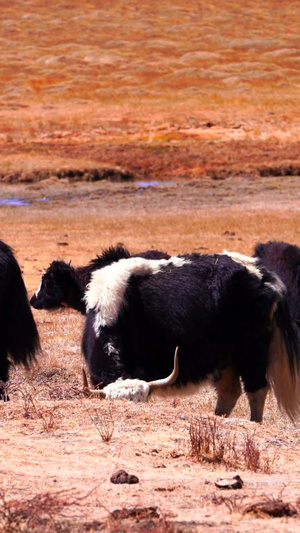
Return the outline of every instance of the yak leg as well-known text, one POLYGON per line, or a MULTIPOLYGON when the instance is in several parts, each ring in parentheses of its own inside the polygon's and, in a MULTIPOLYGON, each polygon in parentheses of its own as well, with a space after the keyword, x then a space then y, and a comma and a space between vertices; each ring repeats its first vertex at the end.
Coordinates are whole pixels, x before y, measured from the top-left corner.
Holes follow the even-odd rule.
POLYGON ((256 422, 260 422, 262 421, 265 402, 266 398, 269 388, 269 386, 265 386, 267 387, 262 388, 255 392, 247 392, 248 401, 249 401, 251 417, 250 420, 256 422))
POLYGON ((265 402, 269 387, 266 377, 268 362, 269 342, 268 344, 268 337, 265 339, 263 338, 261 343, 256 345, 251 344, 251 339, 247 343, 247 352, 244 351, 243 367, 241 369, 241 377, 244 384, 244 389, 247 395, 250 408, 250 421, 257 422, 262 422, 265 402))
POLYGON ((214 384, 218 396, 215 410, 215 414, 219 416, 229 416, 231 412, 235 406, 238 399, 242 393, 241 385, 239 379, 237 375, 234 371, 232 367, 228 367, 223 370, 221 374, 221 378, 217 380, 214 384))

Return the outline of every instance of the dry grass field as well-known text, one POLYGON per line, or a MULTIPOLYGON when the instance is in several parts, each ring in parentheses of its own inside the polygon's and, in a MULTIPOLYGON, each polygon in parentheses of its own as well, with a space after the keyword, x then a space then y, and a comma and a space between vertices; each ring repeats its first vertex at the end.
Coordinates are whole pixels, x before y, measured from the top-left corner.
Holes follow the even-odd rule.
MULTIPOLYGON (((154 248, 173 253, 196 251, 210 253, 228 249, 251 255, 256 242, 277 239, 300 245, 300 113, 299 102, 300 74, 300 9, 298 1, 205 1, 161 0, 141 3, 135 0, 45 2, 41 0, 0 2, 0 238, 12 246, 21 267, 29 296, 37 289, 43 271, 53 259, 72 260, 74 267, 85 264, 105 247, 122 242, 133 252, 154 248)), ((279 411, 273 396, 268 397, 263 424, 250 424, 247 400, 242 396, 231 418, 217 421, 213 416, 215 393, 209 387, 190 397, 161 398, 154 395, 146 405, 119 401, 109 403, 83 397, 81 378, 82 360, 80 346, 84 317, 69 309, 51 312, 33 310, 43 345, 36 366, 27 374, 21 368, 11 369, 10 402, 0 405, 1 446, 0 532, 133 532, 299 532, 300 494, 299 424, 294 425, 279 411), (109 479, 119 468, 139 477, 136 484, 113 484, 109 479), (239 474, 244 483, 241 489, 220 490, 214 483, 239 474), (203 436, 209 439, 209 450, 199 446, 203 436), (282 502, 276 517, 275 501, 282 502)))

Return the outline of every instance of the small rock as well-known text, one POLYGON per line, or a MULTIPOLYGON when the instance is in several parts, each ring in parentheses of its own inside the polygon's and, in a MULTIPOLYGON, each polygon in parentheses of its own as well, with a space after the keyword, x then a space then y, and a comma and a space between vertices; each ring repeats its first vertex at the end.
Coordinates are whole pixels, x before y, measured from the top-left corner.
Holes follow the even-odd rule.
POLYGON ((248 506, 244 509, 244 513, 253 513, 257 515, 268 515, 273 517, 294 516, 298 514, 297 510, 292 504, 283 502, 282 500, 271 500, 269 501, 259 502, 248 506))
POLYGON ((234 236, 237 234, 233 231, 226 230, 221 234, 225 236, 226 235, 230 236, 234 236))

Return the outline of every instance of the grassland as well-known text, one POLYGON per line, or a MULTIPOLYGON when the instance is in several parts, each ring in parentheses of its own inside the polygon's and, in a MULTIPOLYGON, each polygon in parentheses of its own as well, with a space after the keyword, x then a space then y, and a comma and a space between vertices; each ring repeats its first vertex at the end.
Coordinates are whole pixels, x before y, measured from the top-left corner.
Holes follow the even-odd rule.
MULTIPOLYGON (((105 247, 122 242, 133 252, 154 248, 176 253, 193 251, 218 252, 225 248, 251 254, 256 242, 279 238, 300 245, 299 223, 300 127, 299 95, 300 79, 300 8, 297 1, 200 1, 166 0, 143 3, 133 0, 45 2, 41 0, 0 2, 0 200, 21 199, 25 205, 0 205, 1 238, 13 247, 22 269, 29 296, 38 287, 42 273, 53 259, 71 260, 75 266, 85 264, 105 247), (90 176, 96 171, 131 173, 132 182, 91 181, 90 176), (139 181, 163 180, 164 184, 148 188, 139 181)), ((263 425, 250 424, 246 398, 240 400, 231 418, 220 421, 217 431, 228 454, 219 462, 214 455, 192 454, 191 427, 205 428, 214 411, 215 393, 209 388, 189 397, 152 398, 145 406, 118 401, 110 404, 82 397, 80 339, 85 318, 68 309, 52 313, 33 310, 43 345, 36 367, 28 374, 21 369, 11 369, 10 402, 1 404, 1 453, 0 532, 29 531, 139 531, 184 532, 217 531, 295 532, 299 527, 299 424, 293 425, 280 412, 272 395, 268 399, 263 425), (250 505, 281 500, 297 511, 293 516, 274 517, 262 511, 248 512, 250 505), (120 467, 139 477, 138 485, 113 485, 109 478, 120 467), (214 485, 217 479, 238 474, 244 481, 243 489, 222 491, 214 485)))

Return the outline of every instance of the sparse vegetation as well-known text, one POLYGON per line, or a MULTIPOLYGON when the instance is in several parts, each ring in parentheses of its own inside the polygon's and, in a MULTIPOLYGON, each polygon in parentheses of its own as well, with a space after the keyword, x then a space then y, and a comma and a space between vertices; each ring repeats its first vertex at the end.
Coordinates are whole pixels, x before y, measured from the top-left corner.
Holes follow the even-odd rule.
POLYGON ((85 408, 89 415, 91 421, 94 427, 96 428, 102 439, 102 441, 108 443, 111 439, 113 435, 115 422, 114 424, 113 410, 113 406, 111 405, 108 406, 104 405, 104 409, 100 407, 95 408, 88 407, 85 403, 85 408))
POLYGON ((4 491, 0 489, 0 533, 11 533, 30 532, 36 533, 43 531, 46 533, 70 533, 71 527, 64 516, 66 509, 71 506, 76 506, 81 504, 80 499, 68 492, 54 493, 43 493, 35 495, 34 497, 26 500, 20 499, 8 499, 4 491))
MULTIPOLYGON (((299 244, 299 167, 300 116, 298 102, 299 82, 299 6, 297 2, 217 0, 205 1, 122 2, 52 2, 12 0, 0 3, 1 43, 0 94, 1 200, 21 198, 24 206, 0 204, 1 238, 13 247, 21 266, 29 296, 38 288, 42 272, 53 259, 72 260, 73 265, 84 265, 104 248, 121 241, 133 252, 154 248, 174 254, 195 251, 209 254, 226 249, 251 254, 258 240, 280 239, 299 244), (139 180, 164 180, 172 183, 150 188, 135 182, 123 183, 79 181, 101 176, 103 168, 120 168, 139 180)), ((260 503, 282 500, 288 510, 300 508, 298 489, 299 426, 293 426, 278 410, 273 396, 268 397, 263 425, 250 425, 247 401, 241 396, 231 418, 223 421, 212 416, 216 397, 210 388, 187 398, 152 398, 144 406, 125 402, 107 403, 83 398, 81 379, 81 339, 84 317, 69 309, 52 313, 34 310, 43 345, 38 364, 29 377, 24 370, 11 368, 10 401, 0 403, 1 454, 0 533, 32 532, 135 531, 226 531, 234 528, 238 519, 238 531, 299 530, 299 514, 277 518, 261 513, 260 503), (241 468, 244 484, 239 493, 222 492, 214 485, 217 478, 241 468), (126 487, 109 483, 111 472, 128 467, 141 482, 126 487), (121 519, 115 511, 134 509, 132 516, 121 519), (142 508, 150 511, 144 521, 138 513, 142 508), (149 516, 152 508, 158 508, 159 518, 149 516), (284 485, 285 499, 277 495, 284 485)))
POLYGON ((227 468, 234 469, 238 468, 251 470, 255 472, 260 471, 270 474, 273 470, 275 459, 275 455, 271 458, 266 450, 262 450, 257 441, 255 431, 233 429, 229 427, 227 423, 224 419, 213 416, 207 417, 191 421, 189 430, 191 451, 191 456, 196 458, 199 462, 206 462, 214 464, 222 464, 227 468))

